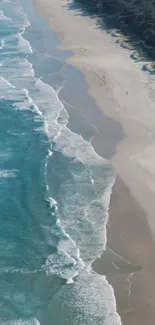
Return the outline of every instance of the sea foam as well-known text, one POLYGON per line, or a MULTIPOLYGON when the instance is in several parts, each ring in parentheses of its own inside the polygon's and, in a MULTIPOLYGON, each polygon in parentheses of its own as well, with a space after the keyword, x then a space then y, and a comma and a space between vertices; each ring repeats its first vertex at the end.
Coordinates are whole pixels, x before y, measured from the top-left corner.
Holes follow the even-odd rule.
MULTIPOLYGON (((105 277, 95 274, 91 269, 90 265, 93 260, 101 254, 106 245, 106 226, 108 214, 109 201, 114 180, 114 174, 111 165, 107 160, 100 157, 95 151, 90 142, 86 141, 80 135, 73 132, 68 128, 68 122, 69 116, 62 103, 59 99, 59 91, 57 92, 49 85, 45 83, 40 79, 36 78, 32 63, 28 62, 28 55, 33 53, 33 48, 27 40, 24 40, 24 30, 31 24, 18 5, 13 12, 13 19, 7 18, 2 11, 0 15, 0 21, 8 20, 8 30, 13 30, 13 35, 3 35, 3 42, 1 47, 0 88, 0 97, 3 99, 13 101, 13 106, 15 110, 30 110, 42 120, 44 124, 44 131, 49 140, 50 146, 45 162, 45 176, 47 184, 47 193, 46 201, 49 205, 51 209, 51 218, 56 218, 56 222, 54 226, 46 224, 40 225, 44 233, 48 246, 52 245, 52 240, 56 237, 58 242, 56 251, 47 256, 42 267, 42 271, 48 277, 57 276, 64 280, 69 285, 66 292, 66 286, 62 287, 57 294, 66 308, 70 308, 68 314, 72 314, 71 307, 77 308, 78 312, 74 319, 74 324, 86 324, 90 323, 90 319, 87 315, 91 315, 92 323, 102 323, 105 318, 105 325, 120 324, 120 319, 116 312, 116 306, 113 291, 111 287, 107 282, 105 277), (49 171, 57 155, 61 155, 62 159, 61 174, 58 165, 54 165, 54 170, 59 174, 60 186, 56 196, 52 195, 51 183, 49 181, 50 176, 49 171), (63 175, 63 159, 68 162, 68 177, 66 180, 65 169, 63 175)), ((3 322, 7 325, 13 324, 28 325, 39 324, 38 319, 32 319, 3 322)), ((4 170, 0 172, 0 178, 9 177, 13 177, 10 175, 17 175, 15 171, 4 170)), ((51 311, 54 306, 56 299, 56 295, 52 300, 51 311)))

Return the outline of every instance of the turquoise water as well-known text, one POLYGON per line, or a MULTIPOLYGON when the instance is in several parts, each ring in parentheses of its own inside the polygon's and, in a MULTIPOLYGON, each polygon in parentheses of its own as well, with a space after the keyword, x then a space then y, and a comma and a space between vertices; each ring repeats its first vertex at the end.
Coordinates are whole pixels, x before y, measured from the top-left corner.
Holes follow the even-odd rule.
POLYGON ((0 324, 27 324, 56 325, 119 324, 120 320, 116 312, 113 291, 104 277, 96 274, 91 269, 91 262, 100 255, 106 244, 106 230, 107 212, 111 190, 114 180, 113 170, 110 164, 96 154, 90 142, 83 139, 78 133, 74 133, 67 126, 69 116, 58 96, 59 90, 64 87, 66 81, 61 73, 66 53, 57 51, 55 35, 49 29, 45 21, 38 16, 31 0, 17 2, 13 0, 2 0, 0 6, 0 110, 1 114, 0 123, 0 324))

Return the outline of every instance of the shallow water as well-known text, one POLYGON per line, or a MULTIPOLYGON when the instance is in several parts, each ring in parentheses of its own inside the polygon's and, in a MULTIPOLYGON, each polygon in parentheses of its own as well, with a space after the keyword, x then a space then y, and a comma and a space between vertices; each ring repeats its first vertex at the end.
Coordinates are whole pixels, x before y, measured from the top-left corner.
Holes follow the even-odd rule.
POLYGON ((67 127, 69 116, 58 96, 59 89, 64 86, 66 81, 62 72, 65 57, 67 53, 58 51, 55 36, 42 19, 37 15, 31 0, 18 2, 14 1, 2 0, 0 7, 1 11, 0 16, 0 107, 1 111, 0 130, 0 217, 1 224, 0 231, 0 324, 50 324, 54 325, 85 324, 120 324, 120 319, 116 313, 115 302, 113 291, 104 277, 96 274, 91 270, 91 262, 100 255, 106 244, 106 232, 107 212, 114 176, 112 168, 108 161, 98 156, 89 142, 94 131, 90 129, 89 136, 84 138, 67 127))

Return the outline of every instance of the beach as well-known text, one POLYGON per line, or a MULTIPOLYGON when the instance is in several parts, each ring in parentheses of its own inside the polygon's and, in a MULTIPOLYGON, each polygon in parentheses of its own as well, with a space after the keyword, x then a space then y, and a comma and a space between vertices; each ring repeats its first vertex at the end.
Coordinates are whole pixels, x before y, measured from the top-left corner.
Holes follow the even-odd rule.
MULTIPOLYGON (((154 275, 155 271, 154 242, 155 233, 154 210, 155 173, 154 162, 155 143, 154 132, 155 121, 154 100, 154 78, 142 70, 144 62, 131 60, 132 52, 121 48, 114 37, 97 27, 96 20, 81 15, 80 9, 73 8, 72 2, 53 0, 35 0, 38 10, 48 21, 50 26, 57 34, 61 42, 61 49, 73 52, 66 62, 74 66, 82 72, 88 87, 88 92, 105 117, 113 120, 119 124, 120 132, 107 122, 108 131, 102 134, 102 124, 99 117, 94 123, 99 129, 98 135, 93 138, 92 143, 97 153, 112 162, 116 175, 116 179, 112 193, 109 211, 109 219, 107 227, 107 248, 103 255, 92 264, 93 270, 101 274, 105 274, 109 282, 113 286, 116 297, 117 309, 124 325, 154 325, 155 313, 154 307, 155 295, 154 275)), ((85 114, 94 120, 93 114, 87 107, 85 114)))
POLYGON ((0 164, 0 225, 0 275, 0 323, 4 325, 15 325, 19 324, 28 325, 73 325, 79 324, 87 325, 91 323, 98 324, 121 324, 120 317, 116 310, 116 301, 113 288, 108 282, 105 275, 101 275, 92 269, 91 264, 97 257, 101 255, 106 245, 106 229, 110 196, 115 179, 115 175, 110 161, 98 155, 91 143, 100 137, 99 129, 103 138, 108 135, 110 126, 117 135, 116 139, 111 138, 111 147, 107 146, 106 140, 103 147, 109 157, 115 152, 116 146, 123 136, 119 123, 104 115, 87 92, 88 87, 81 72, 66 62, 72 51, 60 50, 61 43, 56 34, 49 26, 47 21, 37 11, 32 0, 9 1, 1 0, 0 23, 1 28, 0 39, 0 107, 1 111, 0 164))

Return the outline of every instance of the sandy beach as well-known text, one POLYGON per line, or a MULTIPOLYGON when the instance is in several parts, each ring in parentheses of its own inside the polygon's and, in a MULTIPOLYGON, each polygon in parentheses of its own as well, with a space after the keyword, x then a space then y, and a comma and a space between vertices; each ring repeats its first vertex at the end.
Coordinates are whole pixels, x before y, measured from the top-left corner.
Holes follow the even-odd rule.
POLYGON ((118 177, 114 186, 111 201, 107 231, 108 240, 107 245, 107 251, 103 254, 101 258, 94 262, 93 267, 100 274, 106 274, 108 280, 115 289, 117 304, 117 309, 121 317, 123 324, 131 325, 147 325, 145 324, 153 325, 155 317, 154 305, 155 297, 154 278, 155 268, 154 245, 153 239, 150 235, 150 230, 147 223, 146 215, 143 210, 130 194, 129 190, 119 177, 118 177))
POLYGON ((93 263, 93 269, 100 274, 105 274, 115 290, 118 311, 122 319, 122 323, 126 325, 154 325, 155 315, 154 303, 155 299, 155 286, 154 282, 155 266, 155 226, 154 215, 155 205, 154 201, 155 187, 155 169, 154 164, 155 142, 155 116, 154 103, 155 99, 154 88, 155 83, 152 77, 142 71, 144 62, 136 62, 130 58, 133 52, 124 49, 116 42, 116 38, 97 28, 95 19, 82 16, 80 10, 74 9, 69 2, 60 0, 34 0, 41 14, 47 18, 52 29, 56 31, 64 49, 72 51, 72 55, 66 61, 77 68, 83 73, 88 86, 88 91, 103 114, 119 123, 123 135, 120 139, 116 148, 106 153, 106 147, 111 147, 115 140, 111 141, 109 134, 115 138, 112 125, 106 139, 106 145, 102 145, 102 133, 99 129, 99 135, 93 139, 93 144, 97 152, 105 158, 110 159, 116 172, 116 181, 112 193, 107 230, 107 249, 101 258, 93 263))

